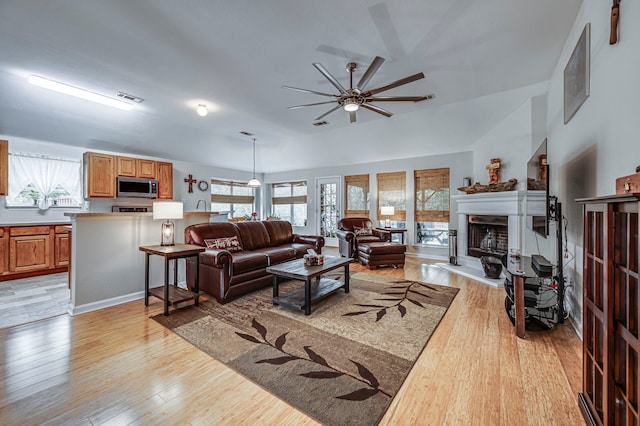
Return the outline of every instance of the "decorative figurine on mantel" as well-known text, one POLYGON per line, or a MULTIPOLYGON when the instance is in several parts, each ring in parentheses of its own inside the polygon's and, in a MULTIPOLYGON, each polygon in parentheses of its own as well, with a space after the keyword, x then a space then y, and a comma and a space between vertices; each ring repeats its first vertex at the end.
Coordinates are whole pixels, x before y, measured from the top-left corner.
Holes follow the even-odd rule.
POLYGON ((489 165, 485 166, 489 173, 489 184, 483 185, 477 182, 473 185, 456 188, 459 190, 468 194, 487 192, 494 192, 513 191, 518 181, 514 177, 505 182, 500 182, 500 173, 501 163, 500 158, 492 158, 489 165))
POLYGON ((489 184, 498 184, 500 180, 500 166, 501 168, 500 158, 492 158, 489 165, 485 166, 489 174, 489 184))

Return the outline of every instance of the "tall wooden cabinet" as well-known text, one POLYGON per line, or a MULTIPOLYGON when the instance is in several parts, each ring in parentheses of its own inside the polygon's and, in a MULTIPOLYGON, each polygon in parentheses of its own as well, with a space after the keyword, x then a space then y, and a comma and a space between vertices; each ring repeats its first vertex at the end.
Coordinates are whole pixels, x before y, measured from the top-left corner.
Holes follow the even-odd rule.
POLYGON ((583 391, 579 395, 580 407, 588 424, 599 425, 639 425, 638 409, 640 382, 638 374, 639 367, 638 322, 640 311, 640 295, 638 288, 639 242, 638 238, 640 201, 640 193, 576 200, 584 204, 583 313, 583 391))

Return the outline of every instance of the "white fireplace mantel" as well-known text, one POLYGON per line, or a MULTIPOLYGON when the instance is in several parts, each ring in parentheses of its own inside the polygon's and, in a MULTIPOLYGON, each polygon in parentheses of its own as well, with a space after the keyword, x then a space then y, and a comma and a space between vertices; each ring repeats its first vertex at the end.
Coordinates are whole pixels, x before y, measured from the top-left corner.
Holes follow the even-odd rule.
POLYGON ((503 192, 492 192, 455 195, 451 197, 456 202, 458 218, 458 261, 460 267, 453 266, 450 270, 456 272, 460 272, 478 280, 496 286, 502 286, 503 279, 493 280, 485 277, 481 266, 480 259, 467 255, 468 235, 468 215, 491 215, 508 217, 508 241, 509 249, 517 249, 522 252, 522 233, 524 217, 524 202, 527 191, 505 191, 503 192))

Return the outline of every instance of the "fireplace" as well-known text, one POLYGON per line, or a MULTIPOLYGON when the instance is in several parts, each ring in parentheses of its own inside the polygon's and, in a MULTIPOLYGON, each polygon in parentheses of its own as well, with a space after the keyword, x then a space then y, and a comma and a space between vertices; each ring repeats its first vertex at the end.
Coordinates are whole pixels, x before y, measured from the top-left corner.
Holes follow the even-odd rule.
POLYGON ((454 195, 450 197, 456 202, 458 218, 458 265, 449 270, 474 278, 490 285, 501 286, 503 280, 491 280, 485 277, 479 257, 489 254, 498 257, 512 249, 521 250, 522 233, 524 226, 523 218, 525 213, 523 207, 526 191, 509 191, 454 195), (492 250, 482 250, 482 247, 488 247, 492 250))
POLYGON ((482 215, 468 215, 467 230, 468 239, 467 244, 467 255, 478 258, 489 255, 498 257, 499 258, 508 252, 508 220, 508 216, 482 215))

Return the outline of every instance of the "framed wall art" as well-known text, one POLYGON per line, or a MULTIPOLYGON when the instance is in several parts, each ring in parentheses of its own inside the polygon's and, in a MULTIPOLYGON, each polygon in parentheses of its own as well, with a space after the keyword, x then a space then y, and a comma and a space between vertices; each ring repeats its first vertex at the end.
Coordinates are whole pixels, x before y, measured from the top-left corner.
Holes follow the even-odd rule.
POLYGON ((564 124, 568 123, 590 94, 590 23, 587 23, 583 30, 564 70, 564 124))

